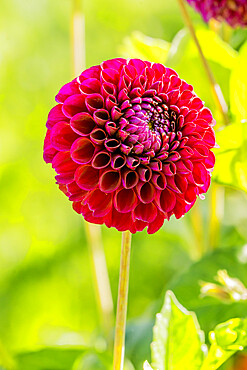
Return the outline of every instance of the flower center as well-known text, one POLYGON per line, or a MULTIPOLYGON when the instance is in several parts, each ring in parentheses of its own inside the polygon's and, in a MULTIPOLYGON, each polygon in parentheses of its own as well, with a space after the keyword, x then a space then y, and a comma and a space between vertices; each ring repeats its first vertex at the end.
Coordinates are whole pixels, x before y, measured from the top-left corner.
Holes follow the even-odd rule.
POLYGON ((123 117, 120 121, 121 130, 117 133, 124 142, 120 150, 127 154, 141 154, 150 157, 162 154, 163 151, 167 151, 179 132, 179 109, 175 106, 169 106, 159 95, 153 95, 144 96, 131 99, 127 104, 122 106, 123 117))

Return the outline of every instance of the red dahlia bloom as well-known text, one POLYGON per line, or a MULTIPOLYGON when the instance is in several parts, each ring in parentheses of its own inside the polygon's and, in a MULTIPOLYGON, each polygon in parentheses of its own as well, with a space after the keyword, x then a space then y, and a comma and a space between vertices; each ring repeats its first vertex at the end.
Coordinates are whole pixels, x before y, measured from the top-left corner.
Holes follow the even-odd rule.
POLYGON ((225 21, 229 23, 233 27, 240 26, 244 27, 247 26, 247 0, 187 0, 187 2, 195 8, 199 12, 207 23, 212 17, 219 21, 225 21))
POLYGON ((160 229, 165 219, 169 219, 173 213, 177 219, 185 214, 195 203, 197 196, 207 191, 210 183, 210 173, 213 169, 215 158, 211 150, 215 145, 215 136, 212 128, 214 121, 211 113, 193 91, 193 87, 180 79, 176 72, 160 64, 134 59, 127 60, 118 58, 106 61, 99 66, 92 67, 84 71, 78 78, 63 86, 56 97, 57 105, 50 110, 47 122, 47 131, 44 147, 44 159, 51 164, 58 174, 55 178, 61 189, 73 203, 73 208, 89 222, 115 227, 121 231, 129 230, 133 233, 142 230, 147 226, 148 233, 153 233, 160 229))

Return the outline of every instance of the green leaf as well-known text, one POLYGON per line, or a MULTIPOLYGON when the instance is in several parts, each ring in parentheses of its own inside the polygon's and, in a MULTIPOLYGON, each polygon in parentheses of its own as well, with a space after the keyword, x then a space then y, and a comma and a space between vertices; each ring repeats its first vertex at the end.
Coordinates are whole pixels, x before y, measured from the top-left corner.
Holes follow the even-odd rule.
POLYGON ((154 329, 154 339, 151 346, 152 354, 152 365, 155 369, 162 370, 181 370, 200 370, 204 357, 204 334, 200 329, 195 313, 187 311, 184 307, 180 305, 171 291, 167 291, 165 298, 165 302, 160 314, 159 312, 156 317, 156 323, 154 329))
POLYGON ((223 323, 216 326, 215 330, 210 333, 210 337, 211 345, 208 355, 203 364, 202 370, 206 370, 217 369, 230 357, 236 352, 244 349, 247 345, 247 319, 235 318, 223 323))
POLYGON ((161 39, 153 38, 147 36, 138 31, 134 31, 130 36, 125 37, 123 44, 119 49, 121 55, 126 58, 138 58, 146 60, 153 62, 165 63, 168 53, 170 47, 170 43, 161 39))
POLYGON ((72 370, 110 370, 112 367, 112 357, 105 353, 98 353, 94 351, 88 350, 90 351, 85 352, 81 357, 76 360, 73 366, 72 370))
POLYGON ((246 272, 247 266, 247 261, 244 257, 245 248, 235 248, 228 246, 230 248, 218 249, 211 253, 206 255, 199 261, 193 264, 187 271, 182 273, 171 282, 168 286, 175 294, 181 304, 190 310, 195 311, 201 326, 207 336, 210 330, 223 321, 229 320, 233 317, 245 317, 247 310, 247 301, 235 302, 226 304, 219 300, 212 297, 206 297, 202 298, 200 292, 200 287, 199 282, 204 281, 213 282, 218 270, 222 269, 226 269, 230 276, 234 276, 242 281, 244 285, 247 285, 247 276, 246 272))
POLYGON ((43 370, 47 369, 58 370, 66 370, 71 369, 75 361, 85 350, 83 347, 75 346, 59 346, 53 347, 42 348, 36 351, 25 352, 19 354, 15 357, 17 364, 17 370, 25 370, 29 369, 36 370, 43 370))
POLYGON ((247 58, 247 42, 241 47, 236 63, 231 74, 230 81, 230 100, 231 110, 238 120, 247 119, 247 76, 246 72, 247 58))
MULTIPOLYGON (((206 28, 197 28, 196 31, 196 35, 206 58, 221 65, 223 67, 228 69, 232 69, 236 62, 238 54, 229 44, 225 42, 213 31, 206 28)), ((192 40, 190 32, 186 29, 181 29, 174 38, 168 55, 168 63, 176 64, 180 64, 181 58, 191 58, 198 57, 198 51, 196 46, 193 40, 192 40)))
POLYGON ((213 173, 213 180, 221 184, 226 185, 246 191, 247 191, 247 121, 243 122, 234 123, 224 128, 216 134, 216 139, 217 143, 220 147, 219 149, 215 149, 216 161, 215 167, 213 173))

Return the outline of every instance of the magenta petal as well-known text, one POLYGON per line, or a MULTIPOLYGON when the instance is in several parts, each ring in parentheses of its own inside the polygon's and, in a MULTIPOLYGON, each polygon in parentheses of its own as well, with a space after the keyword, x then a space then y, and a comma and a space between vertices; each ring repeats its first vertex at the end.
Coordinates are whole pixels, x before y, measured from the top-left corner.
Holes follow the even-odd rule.
POLYGON ((79 85, 76 79, 74 79, 74 80, 66 84, 61 88, 59 92, 56 96, 56 101, 60 103, 64 103, 65 100, 70 96, 77 94, 79 94, 79 85))
POLYGON ((110 68, 112 68, 116 70, 117 71, 121 70, 124 64, 125 66, 126 62, 126 59, 122 58, 115 58, 113 59, 112 59, 105 61, 101 64, 103 69, 110 68))
POLYGON ((138 75, 140 75, 142 72, 146 67, 146 66, 145 62, 139 59, 131 59, 128 64, 129 66, 133 66, 136 70, 138 75))
POLYGON ((82 136, 86 136, 90 134, 94 128, 95 127, 95 123, 91 115, 87 113, 83 112, 84 113, 79 113, 73 116, 70 122, 70 125, 73 130, 73 131, 82 136))
POLYGON ((48 129, 51 129, 57 122, 62 121, 69 121, 65 115, 64 114, 62 110, 62 104, 57 104, 59 105, 54 106, 51 110, 48 115, 48 117, 46 125, 48 129))
POLYGON ((211 147, 211 148, 215 146, 216 141, 215 140, 215 135, 213 129, 210 127, 205 133, 203 137, 203 141, 210 147, 211 147))
POLYGON ((82 93, 86 95, 95 93, 99 93, 101 88, 101 86, 100 81, 94 78, 91 78, 87 79, 80 84, 79 88, 82 93))
POLYGON ((102 84, 101 89, 101 95, 105 98, 107 98, 108 95, 112 95, 115 96, 116 94, 116 89, 115 85, 114 85, 110 83, 106 82, 102 84))
POLYGON ((57 122, 53 127, 51 131, 51 142, 54 148, 60 151, 66 151, 70 150, 71 146, 73 143, 78 137, 78 135, 71 129, 70 125, 66 122, 57 122))
POLYGON ((57 152, 57 150, 52 146, 51 141, 51 137, 50 139, 51 134, 51 130, 47 130, 46 136, 44 142, 44 150, 43 157, 45 162, 47 163, 51 163, 53 159, 57 152))
POLYGON ((114 84, 117 84, 119 77, 119 72, 116 70, 112 68, 107 68, 103 70, 102 69, 101 76, 101 80, 102 82, 106 82, 114 84))
POLYGON ((84 96, 80 94, 76 94, 76 95, 71 96, 66 99, 63 105, 62 110, 66 117, 70 118, 77 114, 78 113, 80 113, 86 110, 85 99, 85 97, 84 96))

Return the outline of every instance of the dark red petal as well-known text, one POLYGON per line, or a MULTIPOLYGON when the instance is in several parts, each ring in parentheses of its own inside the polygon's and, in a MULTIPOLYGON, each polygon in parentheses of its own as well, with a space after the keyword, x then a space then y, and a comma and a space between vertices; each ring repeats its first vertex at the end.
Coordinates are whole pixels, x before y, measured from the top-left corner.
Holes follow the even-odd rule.
POLYGON ((128 189, 132 188, 136 186, 139 180, 139 178, 138 174, 134 171, 129 170, 125 170, 122 175, 122 183, 124 187, 124 188, 128 189))
POLYGON ((162 173, 154 173, 152 177, 152 182, 156 189, 160 190, 164 190, 166 187, 167 183, 165 175, 162 173))
POLYGON ((93 114, 94 119, 96 123, 100 126, 104 127, 106 122, 108 121, 110 117, 109 116, 109 112, 107 110, 103 109, 100 109, 96 110, 93 114))
POLYGON ((172 191, 167 188, 160 193, 160 199, 158 200, 158 204, 161 211, 165 212, 165 213, 170 211, 175 207, 176 201, 176 197, 172 191))
POLYGON ((90 165, 96 169, 102 169, 108 166, 109 166, 110 162, 111 162, 111 158, 110 154, 106 151, 101 151, 96 154, 95 155, 92 161, 92 164, 90 165))
POLYGON ((140 199, 142 203, 148 203, 152 202, 155 197, 156 193, 156 191, 154 187, 151 183, 147 182, 145 183, 139 183, 137 186, 137 190, 139 198, 140 199))
POLYGON ((125 231, 130 229, 133 223, 132 213, 131 212, 127 213, 120 213, 115 209, 113 207, 111 216, 112 218, 112 222, 111 226, 113 226, 119 231, 125 231))
POLYGON ((82 201, 85 196, 86 196, 88 192, 84 190, 81 189, 76 183, 77 182, 73 182, 67 185, 68 192, 67 196, 68 196, 70 201, 82 201))
POLYGON ((157 214, 157 207, 152 203, 145 204, 141 203, 139 203, 135 209, 134 212, 135 218, 149 223, 153 221, 156 218, 157 214))
POLYGON ((89 112, 93 114, 96 110, 104 108, 104 102, 103 97, 99 94, 91 94, 86 96, 85 101, 86 106, 89 112))
POLYGON ((141 181, 146 182, 151 180, 152 176, 152 169, 151 171, 150 167, 138 167, 138 173, 141 181))
POLYGON ((78 166, 71 158, 70 156, 70 152, 68 151, 66 152, 58 152, 55 157, 54 157, 52 162, 52 166, 56 171, 57 173, 61 174, 70 173, 74 173, 78 166))
POLYGON ((119 171, 118 171, 109 170, 102 173, 99 180, 99 187, 101 191, 108 193, 112 192, 118 188, 120 186, 121 182, 121 176, 119 171))
POLYGON ((83 112, 84 113, 79 113, 73 116, 70 122, 71 127, 73 130, 73 131, 82 136, 86 136, 90 134, 94 128, 95 127, 95 123, 92 117, 89 113, 83 112))
POLYGON ((120 212, 125 213, 132 211, 135 207, 137 203, 137 197, 133 189, 124 189, 123 187, 123 189, 116 191, 116 193, 114 199, 115 208, 120 212))
POLYGON ((112 195, 110 194, 106 194, 102 192, 98 189, 97 189, 93 191, 92 191, 87 199, 88 205, 88 206, 93 212, 93 216, 98 217, 102 217, 106 215, 110 210, 112 206, 112 195))
POLYGON ((208 173, 205 167, 202 163, 197 163, 197 162, 193 164, 193 177, 196 185, 201 186, 203 186, 207 181, 208 173))
POLYGON ((78 167, 75 173, 75 180, 78 186, 84 190, 93 190, 97 187, 99 180, 99 170, 95 169, 89 165, 83 165, 79 167, 78 167))
POLYGON ((83 137, 82 138, 78 138, 73 144, 71 148, 71 157, 76 163, 83 164, 89 163, 93 157, 95 152, 95 147, 91 141, 87 138, 83 137))
POLYGON ((167 218, 166 214, 162 213, 163 212, 158 211, 157 215, 153 222, 151 222, 148 226, 147 232, 148 234, 152 234, 156 232, 162 227, 164 223, 164 219, 167 218))
POLYGON ((106 138, 106 134, 104 130, 100 128, 97 128, 97 127, 91 132, 90 137, 91 141, 96 144, 98 145, 102 145, 104 142, 106 138))
POLYGON ((194 202, 198 193, 197 188, 195 185, 191 184, 189 184, 186 191, 184 195, 184 198, 186 202, 190 203, 194 202))
POLYGON ((111 161, 111 165, 113 169, 118 170, 119 170, 125 165, 126 161, 126 157, 123 155, 118 154, 114 154, 112 157, 111 161))

